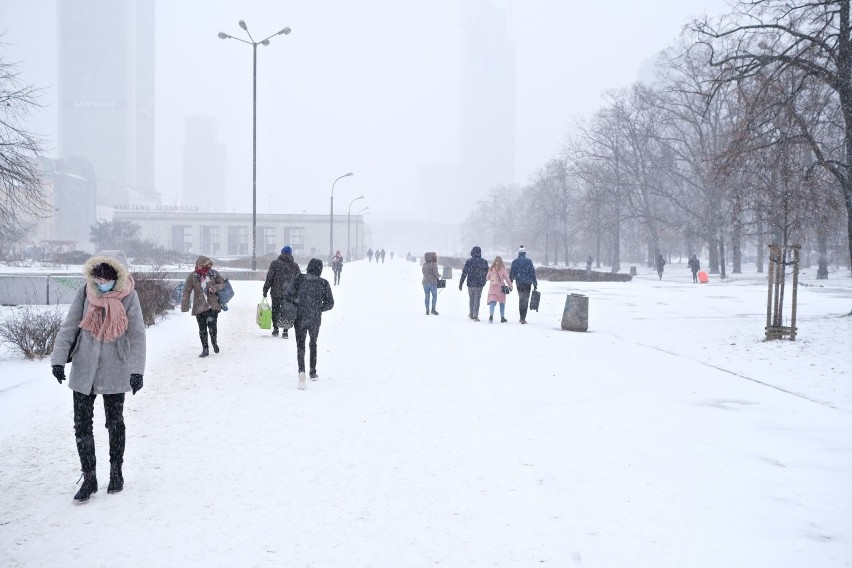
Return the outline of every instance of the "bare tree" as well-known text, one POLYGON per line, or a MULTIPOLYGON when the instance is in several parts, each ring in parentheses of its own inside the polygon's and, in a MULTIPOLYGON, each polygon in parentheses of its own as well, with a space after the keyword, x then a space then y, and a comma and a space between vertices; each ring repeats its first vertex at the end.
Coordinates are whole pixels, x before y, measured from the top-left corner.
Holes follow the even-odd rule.
POLYGON ((838 137, 830 134, 831 121, 820 121, 801 125, 801 135, 812 151, 817 163, 828 170, 837 180, 843 194, 847 217, 847 243, 850 259, 852 259, 852 22, 850 18, 850 0, 825 0, 818 2, 807 0, 740 0, 733 15, 717 22, 705 20, 695 22, 694 27, 711 50, 710 64, 718 70, 716 86, 737 83, 759 75, 766 78, 758 84, 765 89, 772 89, 775 81, 783 82, 781 76, 791 71, 797 73, 802 84, 813 83, 827 87, 832 93, 825 110, 827 116, 839 116, 842 146, 837 146, 838 137))
MULTIPOLYGON (((49 215, 49 207, 42 182, 38 160, 43 151, 43 140, 24 128, 23 123, 33 110, 41 106, 38 99, 41 91, 33 87, 22 83, 18 66, 0 56, 0 242, 19 242, 36 219, 49 215)), ((5 46, 0 42, 0 50, 5 46)))

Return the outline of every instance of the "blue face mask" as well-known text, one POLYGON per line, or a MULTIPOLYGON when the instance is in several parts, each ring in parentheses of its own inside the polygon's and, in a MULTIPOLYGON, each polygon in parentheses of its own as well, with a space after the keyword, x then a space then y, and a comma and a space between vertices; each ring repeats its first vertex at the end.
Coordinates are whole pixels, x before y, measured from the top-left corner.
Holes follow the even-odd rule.
POLYGON ((101 293, 105 293, 111 291, 115 285, 115 281, 108 281, 104 283, 96 283, 97 286, 101 293))

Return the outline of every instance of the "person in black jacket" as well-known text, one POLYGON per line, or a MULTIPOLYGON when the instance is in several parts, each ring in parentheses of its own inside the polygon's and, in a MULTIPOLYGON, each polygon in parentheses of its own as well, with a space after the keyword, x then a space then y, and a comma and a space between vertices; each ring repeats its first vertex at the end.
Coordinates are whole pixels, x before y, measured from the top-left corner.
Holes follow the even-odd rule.
POLYGON ((688 260, 688 265, 692 272, 693 280, 693 284, 698 282, 697 272, 698 273, 700 269, 700 262, 696 254, 692 254, 694 255, 688 260))
POLYGON ((489 265, 487 261, 481 257, 481 248, 478 246, 474 246, 471 251, 471 257, 465 262, 459 284, 459 290, 462 290, 465 280, 467 278, 469 298, 469 318, 475 321, 480 321, 478 317, 482 291, 486 281, 486 277, 489 269, 489 265))
POLYGON ((321 260, 314 258, 308 263, 307 274, 298 276, 287 291, 285 295, 285 300, 296 305, 297 313, 295 325, 299 379, 298 388, 303 391, 306 387, 305 376, 305 339, 310 332, 310 380, 317 380, 317 340, 323 312, 333 308, 334 302, 331 287, 328 282, 320 276, 324 265, 321 260))
POLYGON ((289 323, 285 323, 285 315, 291 318, 295 317, 293 306, 287 306, 284 297, 286 292, 292 283, 301 273, 299 266, 294 260, 291 247, 287 245, 281 249, 281 255, 270 263, 263 289, 263 295, 265 299, 270 289, 272 298, 272 314, 273 336, 279 336, 279 326, 283 327, 282 334, 283 338, 287 338, 289 323))

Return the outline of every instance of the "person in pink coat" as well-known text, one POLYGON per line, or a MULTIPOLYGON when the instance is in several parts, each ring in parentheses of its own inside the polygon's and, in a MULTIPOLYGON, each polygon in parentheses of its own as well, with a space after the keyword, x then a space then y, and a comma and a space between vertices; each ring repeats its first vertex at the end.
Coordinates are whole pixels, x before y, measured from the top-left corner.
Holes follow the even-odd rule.
POLYGON ((495 305, 499 302, 500 308, 501 323, 506 323, 505 312, 506 292, 504 292, 504 285, 510 292, 513 288, 506 268, 501 257, 497 255, 490 267, 486 277, 489 284, 488 290, 487 301, 490 310, 489 323, 493 323, 495 305))

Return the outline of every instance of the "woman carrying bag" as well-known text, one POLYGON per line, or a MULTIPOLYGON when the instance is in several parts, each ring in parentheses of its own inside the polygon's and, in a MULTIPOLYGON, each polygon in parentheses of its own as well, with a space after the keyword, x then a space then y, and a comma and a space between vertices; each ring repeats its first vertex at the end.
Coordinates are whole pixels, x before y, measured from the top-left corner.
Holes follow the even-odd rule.
POLYGON ((205 357, 209 356, 208 335, 215 353, 219 353, 219 346, 217 342, 217 323, 218 315, 222 308, 217 293, 225 287, 225 280, 218 271, 212 269, 213 261, 207 257, 202 255, 197 258, 195 270, 187 276, 182 297, 181 311, 186 312, 190 310, 190 294, 192 294, 192 313, 196 318, 199 329, 199 336, 203 349, 199 357, 205 357))
POLYGON ((511 283, 508 272, 501 257, 497 256, 490 267, 486 277, 489 284, 487 300, 490 312, 489 319, 489 323, 493 323, 493 319, 495 304, 499 303, 500 309, 501 323, 506 323, 505 311, 506 294, 512 291, 511 283))
POLYGON ((423 276, 422 283, 425 297, 424 302, 425 303, 426 315, 438 315, 436 308, 438 282, 440 278, 437 266, 437 254, 434 252, 426 252, 424 255, 424 262, 421 268, 423 276), (431 298, 431 312, 430 309, 430 296, 431 298))

